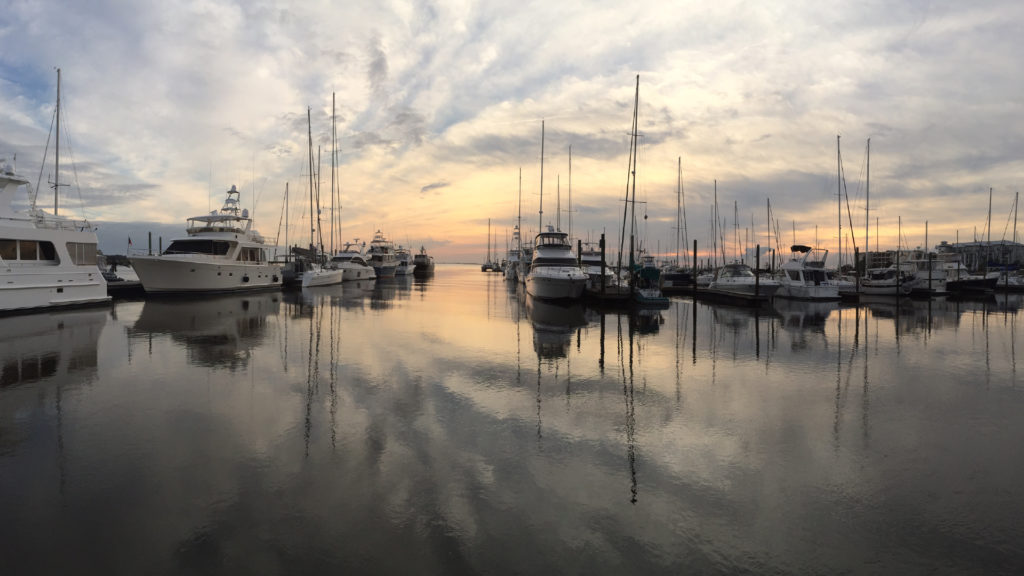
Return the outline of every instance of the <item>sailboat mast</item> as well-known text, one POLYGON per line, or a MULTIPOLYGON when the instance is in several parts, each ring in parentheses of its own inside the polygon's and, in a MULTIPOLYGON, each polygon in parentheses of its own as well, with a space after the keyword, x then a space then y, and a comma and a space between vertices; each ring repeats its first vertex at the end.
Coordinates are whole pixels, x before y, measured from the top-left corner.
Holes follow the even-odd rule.
POLYGON ((838 244, 837 249, 838 255, 839 269, 841 272, 843 263, 842 242, 842 169, 840 147, 840 135, 837 135, 837 197, 838 235, 837 240, 838 244))
POLYGON ((556 230, 560 232, 561 231, 560 222, 560 173, 556 178, 556 230))
POLYGON ((572 156, 572 144, 569 147, 569 162, 568 185, 568 217, 569 221, 568 230, 568 234, 571 239, 572 235, 572 211, 571 178, 572 156))
POLYGON ((989 261, 991 260, 990 249, 991 251, 991 219, 992 197, 993 190, 991 186, 990 189, 988 208, 987 229, 986 254, 986 261, 984 269, 987 273, 989 261))
POLYGON ((635 200, 636 178, 636 165, 638 142, 638 110, 639 88, 639 74, 636 75, 636 85, 633 124, 632 143, 631 177, 632 177, 631 206, 631 228, 630 235, 631 239, 630 268, 632 273, 634 255, 632 251, 635 221, 635 200))
POLYGON ((678 157, 677 170, 677 222, 675 238, 676 242, 676 251, 675 266, 679 266, 680 245, 681 223, 681 156, 678 157))
POLYGON ((335 192, 336 154, 336 95, 332 91, 332 132, 331 181, 331 188, 330 237, 330 246, 332 258, 335 253, 334 235, 335 213, 336 206, 335 203, 335 192))
POLYGON ((870 252, 869 233, 869 202, 870 180, 870 138, 867 138, 867 145, 866 179, 865 194, 865 260, 864 271, 866 276, 868 265, 868 253, 870 252))
POLYGON ((310 225, 311 229, 310 238, 310 250, 315 250, 315 232, 313 206, 314 206, 313 197, 314 192, 313 187, 313 173, 314 169, 312 148, 311 125, 311 108, 307 106, 308 153, 309 173, 310 225))
POLYGON ((543 119, 542 122, 542 139, 541 156, 540 179, 540 199, 539 222, 538 233, 543 231, 543 183, 544 179, 543 177, 544 155, 544 133, 545 127, 543 119))
POLYGON ((522 180, 522 170, 520 166, 519 173, 518 200, 518 204, 517 227, 519 231, 519 236, 517 249, 520 251, 520 258, 522 258, 521 249, 522 245, 521 238, 522 234, 521 221, 521 209, 522 205, 521 202, 522 180))
POLYGON ((56 134, 55 157, 54 192, 54 215, 58 215, 59 197, 59 159, 60 133, 61 89, 61 71, 58 67, 57 72, 57 91, 56 114, 56 134))

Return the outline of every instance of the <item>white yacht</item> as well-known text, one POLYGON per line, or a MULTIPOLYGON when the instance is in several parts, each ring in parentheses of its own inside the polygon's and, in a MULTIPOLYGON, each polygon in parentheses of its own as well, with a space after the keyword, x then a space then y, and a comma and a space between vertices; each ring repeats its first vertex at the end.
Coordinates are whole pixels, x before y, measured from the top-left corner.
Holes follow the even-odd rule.
POLYGON ((530 271, 526 278, 526 292, 535 298, 546 299, 576 299, 581 296, 587 280, 587 275, 579 266, 566 233, 554 230, 549 224, 547 232, 542 232, 536 236, 530 271))
POLYGON ((223 292, 278 288, 282 285, 282 266, 269 261, 267 247, 262 236, 253 229, 248 210, 239 208, 239 190, 232 184, 221 209, 206 215, 192 217, 187 220, 186 237, 173 240, 163 254, 131 257, 131 262, 146 292, 164 293, 169 292, 223 292))
POLYGON ((15 212, 12 205, 16 192, 21 188, 29 189, 28 179, 15 173, 14 167, 0 159, 0 313, 12 311, 107 302, 110 298, 101 272, 97 266, 97 237, 94 229, 87 221, 69 219, 45 212, 34 205, 25 212, 15 212))
POLYGON ((791 249, 792 257, 782 265, 777 276, 780 286, 776 293, 778 297, 803 300, 836 300, 840 298, 838 286, 833 283, 828 277, 824 266, 828 255, 828 250, 822 250, 802 245, 793 245, 791 249))
POLYGON ((375 278, 375 273, 373 267, 367 262, 362 253, 361 246, 356 242, 349 242, 344 245, 343 249, 335 254, 328 265, 343 272, 343 281, 366 280, 375 278))
POLYGON ((758 298, 770 300, 780 287, 779 282, 769 277, 757 278, 750 266, 739 262, 734 262, 721 267, 716 271, 713 279, 706 290, 723 295, 743 299, 758 298))
POLYGON ((915 282, 915 276, 901 266, 899 270, 893 265, 886 268, 869 269, 866 276, 861 279, 861 294, 870 295, 899 296, 909 295, 915 282))
POLYGON ((415 266, 413 262, 413 258, 409 250, 401 246, 396 249, 396 257, 398 264, 395 272, 396 276, 410 275, 413 273, 415 266))
POLYGON ((343 282, 343 271, 339 269, 334 269, 324 265, 319 262, 314 262, 309 264, 308 268, 302 272, 301 281, 301 287, 305 288, 335 285, 343 282))
POLYGON ((377 279, 395 277, 398 265, 398 261, 395 248, 393 242, 387 240, 379 229, 375 234, 367 252, 370 264, 374 269, 377 279))

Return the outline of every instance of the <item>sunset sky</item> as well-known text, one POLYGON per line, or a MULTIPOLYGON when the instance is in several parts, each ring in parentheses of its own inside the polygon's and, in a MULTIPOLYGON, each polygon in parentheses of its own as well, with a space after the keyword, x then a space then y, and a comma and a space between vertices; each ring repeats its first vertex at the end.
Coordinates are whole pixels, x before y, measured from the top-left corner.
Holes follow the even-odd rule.
MULTIPOLYGON (((331 97, 336 93, 342 239, 369 239, 378 228, 402 244, 423 245, 442 262, 479 262, 485 258, 489 217, 502 250, 516 218, 520 168, 524 235, 537 232, 541 177, 541 122, 545 124, 543 182, 545 223, 555 221, 557 190, 561 190, 562 228, 568 231, 569 146, 572 150, 572 233, 587 240, 605 231, 616 244, 621 222, 636 74, 640 76, 637 212, 648 216, 637 233, 651 251, 675 252, 677 159, 681 157, 689 244, 709 245, 715 179, 728 256, 735 236, 766 244, 769 199, 786 249, 795 241, 835 250, 838 224, 836 136, 841 134, 843 166, 856 243, 864 247, 866 140, 871 139, 870 234, 878 218, 881 248, 895 248, 898 220, 910 247, 928 244, 987 235, 989 188, 993 189, 991 239, 1013 239, 1015 197, 1024 165, 1024 79, 1021 74, 1024 3, 1016 2, 425 2, 163 2, 8 0, 0 20, 0 158, 17 158, 17 170, 36 183, 51 122, 59 66, 70 154, 62 147, 62 182, 74 183, 60 205, 98 223, 101 249, 122 253, 128 236, 155 230, 166 237, 181 232, 186 218, 219 207, 225 190, 235 183, 265 236, 278 237, 286 182, 291 190, 289 242, 309 243, 307 107, 311 108, 314 145, 321 147, 324 215, 329 214, 331 97)), ((48 159, 39 204, 53 206, 44 183, 53 170, 48 159)), ((843 196, 843 233, 849 243, 849 221, 843 196)))

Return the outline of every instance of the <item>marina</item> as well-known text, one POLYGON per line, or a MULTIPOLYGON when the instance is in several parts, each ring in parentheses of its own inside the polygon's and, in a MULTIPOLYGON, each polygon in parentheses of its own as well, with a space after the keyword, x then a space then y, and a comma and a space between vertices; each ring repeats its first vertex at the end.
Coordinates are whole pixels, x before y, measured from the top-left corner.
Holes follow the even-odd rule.
POLYGON ((869 572, 1008 573, 1024 559, 1024 535, 1014 512, 1024 505, 1024 466, 1013 454, 1024 439, 1024 380, 1016 359, 1024 294, 999 294, 978 300, 884 298, 856 305, 776 299, 770 307, 744 308, 674 296, 668 309, 632 311, 534 299, 499 275, 480 274, 477 265, 438 265, 435 275, 346 282, 327 287, 189 297, 155 295, 89 308, 0 318, 0 430, 0 541, 9 573, 188 573, 212 568, 225 572, 542 573, 826 573, 869 572))

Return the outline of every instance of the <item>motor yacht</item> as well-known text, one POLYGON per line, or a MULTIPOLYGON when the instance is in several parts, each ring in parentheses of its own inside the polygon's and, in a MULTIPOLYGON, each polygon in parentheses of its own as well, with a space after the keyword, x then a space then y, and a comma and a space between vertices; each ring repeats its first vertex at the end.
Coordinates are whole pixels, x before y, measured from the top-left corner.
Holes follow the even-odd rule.
POLYGON ((398 266, 398 260, 394 243, 387 239, 379 229, 375 234, 370 244, 367 254, 369 258, 369 264, 374 268, 375 274, 378 279, 395 277, 398 266))
POLYGON ((366 280, 375 278, 375 272, 373 267, 368 263, 363 255, 360 244, 357 241, 345 243, 342 249, 333 256, 328 266, 343 272, 343 281, 366 280))
POLYGON ((239 190, 233 184, 227 192, 223 206, 207 215, 195 216, 187 219, 186 237, 174 239, 163 253, 158 255, 132 256, 130 261, 146 292, 155 293, 182 292, 224 292, 279 288, 282 283, 282 265, 269 262, 268 248, 262 236, 252 228, 252 220, 247 209, 239 208, 239 190))
POLYGON ((546 299, 576 299, 580 297, 586 284, 587 276, 580 267, 565 232, 557 231, 549 225, 548 230, 537 235, 535 240, 532 260, 529 273, 526 278, 526 292, 535 298, 546 299))
POLYGON ((829 250, 822 250, 802 245, 792 245, 791 250, 792 255, 790 259, 783 263, 777 275, 777 279, 780 285, 776 293, 778 297, 803 300, 836 300, 840 298, 838 287, 828 278, 825 266, 829 250))

